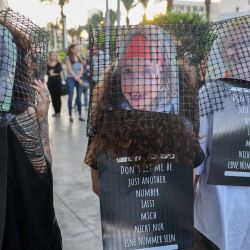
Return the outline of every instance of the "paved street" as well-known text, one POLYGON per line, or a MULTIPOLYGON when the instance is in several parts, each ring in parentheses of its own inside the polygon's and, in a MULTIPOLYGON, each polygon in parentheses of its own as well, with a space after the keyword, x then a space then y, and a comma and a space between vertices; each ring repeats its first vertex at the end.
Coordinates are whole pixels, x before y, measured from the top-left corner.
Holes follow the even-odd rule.
MULTIPOLYGON (((54 195, 56 214, 62 233, 64 250, 102 250, 99 204, 98 197, 91 191, 90 171, 88 167, 82 163, 84 158, 87 143, 86 130, 86 122, 79 122, 77 112, 74 112, 74 120, 73 125, 69 123, 67 108, 67 95, 62 98, 62 112, 60 118, 54 118, 51 116, 53 112, 52 106, 49 113, 50 135, 52 143, 54 186, 54 195)), ((83 112, 85 119, 87 115, 83 107, 83 112)))

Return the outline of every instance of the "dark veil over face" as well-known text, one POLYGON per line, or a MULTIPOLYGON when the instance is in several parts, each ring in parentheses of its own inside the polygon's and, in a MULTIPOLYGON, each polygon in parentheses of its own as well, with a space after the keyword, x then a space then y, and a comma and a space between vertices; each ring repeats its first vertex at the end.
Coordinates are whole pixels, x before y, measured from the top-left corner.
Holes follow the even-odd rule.
POLYGON ((35 97, 34 90, 30 87, 34 79, 43 79, 46 66, 46 61, 48 41, 48 35, 44 30, 34 24, 32 21, 16 12, 9 9, 8 10, 0 12, 1 36, 0 46, 1 52, 1 74, 0 97, 0 112, 5 112, 10 111, 15 114, 19 113, 26 109, 29 106, 35 106, 35 97))
POLYGON ((116 51, 117 57, 113 65, 108 79, 110 86, 110 94, 112 94, 112 98, 106 97, 110 101, 108 110, 135 110, 157 112, 178 114, 179 110, 179 84, 176 48, 170 35, 161 28, 152 25, 150 26, 132 26, 125 34, 121 34, 118 39, 116 51))
POLYGON ((61 249, 61 243, 60 234, 55 217, 53 205, 52 188, 52 177, 49 165, 49 160, 46 156, 45 141, 45 136, 48 128, 44 118, 42 125, 38 119, 36 111, 36 93, 32 87, 35 78, 42 79, 45 74, 48 42, 48 35, 44 30, 37 26, 29 19, 12 10, 8 9, 0 12, 0 201, 0 249, 61 249), (25 230, 26 235, 22 235, 25 230), (54 248, 52 245, 57 244, 54 248))
POLYGON ((0 12, 0 100, 0 121, 5 119, 5 123, 10 125, 12 130, 21 143, 25 152, 35 168, 40 172, 46 171, 46 163, 39 133, 39 129, 36 114, 36 99, 35 92, 32 86, 34 79, 39 79, 43 80, 45 74, 48 42, 48 33, 36 25, 29 19, 12 10, 8 9, 0 12))
MULTIPOLYGON (((174 42, 174 35, 159 27, 151 25, 138 25, 118 30, 114 49, 110 67, 103 68, 106 62, 99 60, 100 71, 99 80, 91 94, 91 98, 89 126, 89 136, 94 134, 95 140, 99 142, 96 145, 99 151, 104 151, 108 149, 114 149, 118 155, 126 151, 128 155, 136 156, 141 155, 144 162, 149 161, 155 155, 184 151, 189 151, 189 153, 185 152, 184 155, 188 155, 192 151, 193 137, 193 126, 190 117, 183 117, 184 105, 181 105, 178 62, 177 59, 177 51, 174 42), (190 146, 186 145, 191 142, 190 146)), ((104 44, 103 53, 111 53, 107 48, 113 48, 114 44, 110 45, 104 44)), ((188 102, 185 107, 186 109, 190 108, 188 102)), ((93 38, 93 48, 96 41, 93 38)), ((189 114, 193 115, 190 109, 189 114)), ((114 32, 110 29, 110 33, 114 32)), ((94 38, 98 39, 98 35, 94 38)))

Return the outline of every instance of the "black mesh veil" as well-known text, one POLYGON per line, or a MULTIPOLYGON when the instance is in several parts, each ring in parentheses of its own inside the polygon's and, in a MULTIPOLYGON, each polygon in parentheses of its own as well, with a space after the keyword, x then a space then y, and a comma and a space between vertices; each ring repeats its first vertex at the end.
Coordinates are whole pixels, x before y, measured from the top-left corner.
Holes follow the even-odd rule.
POLYGON ((46 32, 35 24, 29 19, 10 9, 0 12, 0 100, 0 114, 1 124, 5 124, 9 122, 10 126, 22 144, 24 149, 35 168, 40 172, 46 171, 46 164, 39 131, 35 108, 36 102, 36 95, 34 90, 31 86, 35 78, 42 80, 45 74, 48 42, 48 36, 46 32))
MULTIPOLYGON (((243 88, 249 80, 249 40, 250 35, 249 16, 244 16, 209 24, 189 25, 164 25, 160 27, 147 25, 113 28, 106 27, 90 28, 90 39, 93 88, 99 83, 92 95, 91 115, 98 98, 106 86, 104 82, 106 77, 111 86, 107 96, 103 97, 106 107, 103 107, 107 112, 111 110, 132 110, 178 114, 184 113, 186 118, 194 121, 196 116, 192 101, 188 97, 194 94, 203 84, 211 82, 213 86, 215 95, 212 101, 214 107, 202 107, 201 116, 217 110, 225 93, 220 87, 224 84, 218 80, 223 78, 223 82, 229 82, 243 88), (147 64, 155 64, 161 65, 160 74, 152 75, 147 69, 147 64), (125 67, 129 65, 133 70, 133 74, 125 67), (152 79, 158 79, 154 87, 152 79), (162 78, 163 84, 158 80, 162 78), (134 74, 137 68, 137 75, 134 74), (140 90, 136 89, 140 85, 140 90)), ((206 101, 204 96, 200 101, 206 101)), ((150 115, 145 112, 145 117, 150 115)), ((239 92, 235 88, 233 92, 239 92)), ((106 127, 111 129, 111 125, 106 127)))
POLYGON ((139 25, 133 26, 116 28, 112 27, 90 27, 90 49, 92 85, 90 99, 90 109, 88 123, 88 135, 104 139, 105 143, 121 150, 123 147, 130 151, 129 154, 139 154, 143 151, 149 160, 149 154, 177 152, 182 144, 191 149, 198 129, 198 106, 196 98, 201 80, 199 69, 200 61, 208 49, 204 41, 202 50, 196 50, 199 46, 197 37, 205 38, 208 34, 208 28, 205 24, 202 30, 199 26, 184 26, 180 27, 173 25, 159 27, 154 25, 139 25), (185 36, 179 32, 181 28, 185 31, 185 36), (185 144, 191 143, 190 147, 185 144), (189 33, 185 30, 189 28, 189 33), (192 136, 194 140, 190 140, 192 136))
MULTIPOLYGON (((8 136, 10 128, 20 143, 31 164, 38 174, 38 177, 46 177, 49 175, 41 134, 41 126, 39 126, 36 114, 36 94, 34 90, 31 86, 35 78, 42 80, 45 73, 48 39, 47 33, 42 29, 34 24, 31 20, 10 9, 8 9, 0 12, 0 195, 1 199, 0 208, 0 248, 2 248, 3 238, 5 227, 7 196, 7 174, 11 169, 7 169, 9 159, 8 155, 13 152, 8 152, 9 144, 11 140, 8 136)), ((24 200, 23 194, 20 194, 24 200)))
POLYGON ((35 24, 29 19, 18 13, 9 9, 0 13, 1 31, 1 75, 2 79, 1 90, 1 100, 5 98, 5 101, 1 103, 2 107, 0 111, 10 111, 10 103, 14 114, 19 111, 14 108, 18 109, 23 105, 35 105, 35 98, 33 89, 30 86, 34 78, 39 79, 43 79, 46 68, 46 63, 48 40, 48 36, 46 32, 35 24), (9 97, 13 97, 11 101, 9 97))
POLYGON ((92 49, 91 66, 92 78, 94 85, 98 83, 92 99, 93 104, 91 107, 95 106, 95 96, 98 98, 106 86, 102 86, 107 79, 111 85, 105 98, 105 110, 110 111, 130 111, 132 110, 179 114, 179 72, 177 60, 176 47, 173 42, 171 35, 162 29, 155 26, 132 26, 128 29, 124 28, 116 29, 111 28, 104 30, 99 29, 90 31, 92 39, 91 44, 92 49), (108 35, 115 35, 115 41, 113 36, 108 43, 105 40, 108 35), (100 38, 104 34, 104 41, 100 38))
POLYGON ((115 145, 116 149, 120 147, 128 148, 134 143, 141 146, 141 150, 152 147, 149 151, 158 151, 154 147, 167 151, 176 151, 175 143, 184 145, 192 130, 194 138, 199 128, 199 117, 212 114, 216 111, 224 109, 224 100, 229 95, 234 95, 236 106, 246 104, 249 99, 248 87, 249 77, 250 27, 249 16, 244 16, 213 23, 193 25, 189 24, 169 25, 143 25, 124 27, 90 27, 89 34, 90 39, 91 85, 90 105, 87 134, 91 137, 96 136, 102 142, 115 145))
POLYGON ((234 99, 238 99, 233 103, 237 106, 242 106, 249 102, 249 96, 248 92, 250 76, 249 74, 250 70, 250 16, 243 16, 216 23, 211 28, 211 33, 214 37, 214 41, 206 59, 206 75, 205 73, 206 84, 200 91, 199 99, 200 103, 200 113, 202 116, 211 114, 217 111, 223 110, 224 108, 225 99, 230 96, 234 95, 234 99))

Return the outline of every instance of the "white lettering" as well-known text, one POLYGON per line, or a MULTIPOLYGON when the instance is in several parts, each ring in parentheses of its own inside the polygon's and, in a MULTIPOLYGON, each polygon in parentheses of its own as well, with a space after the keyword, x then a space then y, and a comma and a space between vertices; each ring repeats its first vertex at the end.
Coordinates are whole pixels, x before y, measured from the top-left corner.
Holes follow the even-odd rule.
POLYGON ((245 159, 249 159, 250 157, 250 151, 239 151, 239 157, 245 159))
POLYGON ((152 220, 157 219, 157 215, 156 212, 144 212, 146 213, 141 213, 141 221, 146 220, 152 220))
POLYGON ((150 188, 148 189, 142 189, 136 190, 136 197, 142 198, 145 197, 159 197, 159 189, 157 188, 150 188))
POLYGON ((169 235, 164 235, 164 243, 169 243, 177 241, 176 240, 175 234, 167 234, 169 235))
POLYGON ((135 168, 133 167, 124 166, 120 166, 120 171, 121 175, 126 174, 126 175, 130 174, 134 174, 135 172, 135 168))
POLYGON ((155 204, 154 201, 155 200, 141 200, 141 207, 144 208, 153 208, 155 204))
POLYGON ((142 184, 146 185, 149 184, 165 184, 166 182, 166 177, 164 176, 152 176, 148 177, 143 177, 142 180, 142 184))
POLYGON ((151 225, 149 224, 143 224, 145 225, 141 225, 135 226, 135 233, 139 233, 150 232, 151 230, 151 225))
POLYGON ((136 239, 125 239, 124 242, 124 247, 136 247, 137 246, 136 243, 136 239))
POLYGON ((238 162, 230 161, 229 161, 227 165, 227 168, 230 169, 238 169, 238 165, 239 163, 238 162))
POLYGON ((159 223, 151 225, 153 226, 153 231, 164 231, 165 229, 164 228, 164 224, 162 223, 159 223))
POLYGON ((250 172, 250 162, 242 162, 244 161, 240 162, 240 170, 249 170, 250 172))
POLYGON ((161 244, 163 243, 162 238, 162 236, 160 235, 158 236, 154 236, 148 237, 138 238, 138 240, 139 246, 143 246, 148 245, 146 246, 150 245, 161 244))

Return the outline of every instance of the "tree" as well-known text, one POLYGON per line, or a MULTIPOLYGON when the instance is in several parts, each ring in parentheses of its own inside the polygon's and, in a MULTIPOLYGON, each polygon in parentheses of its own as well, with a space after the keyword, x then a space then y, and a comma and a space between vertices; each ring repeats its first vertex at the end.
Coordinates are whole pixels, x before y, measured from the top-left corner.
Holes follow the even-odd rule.
POLYGON ((81 43, 81 34, 84 29, 85 29, 85 26, 83 25, 79 25, 76 30, 77 43, 81 43))
POLYGON ((109 10, 110 14, 110 25, 113 26, 116 20, 116 11, 115 11, 111 9, 109 10))
POLYGON ((210 19, 210 14, 211 0, 205 0, 206 14, 206 18, 208 23, 210 19))
POLYGON ((64 13, 64 7, 68 2, 69 4, 69 0, 39 0, 42 2, 57 3, 60 7, 61 21, 62 25, 63 41, 63 47, 65 50, 65 44, 66 44, 64 35, 65 33, 65 27, 66 29, 65 25, 64 20, 66 17, 64 13))
POLYGON ((88 20, 88 25, 97 26, 101 24, 103 22, 104 22, 103 12, 102 11, 98 11, 98 12, 93 14, 88 20))
POLYGON ((173 0, 167 0, 167 12, 171 12, 173 8, 173 0))
POLYGON ((68 33, 71 38, 71 42, 74 43, 75 43, 75 38, 77 35, 77 30, 74 28, 72 28, 68 30, 68 33))
POLYGON ((147 18, 146 17, 146 10, 149 0, 138 0, 138 2, 142 4, 144 8, 143 22, 146 22, 147 18))
POLYGON ((166 13, 155 16, 153 20, 145 22, 145 24, 152 24, 160 26, 168 32, 170 32, 175 41, 177 49, 177 55, 181 57, 185 52, 195 53, 195 55, 192 59, 192 64, 198 64, 203 57, 210 51, 211 46, 215 38, 215 36, 211 30, 211 28, 202 15, 194 12, 193 13, 167 12, 166 13))
POLYGON ((52 22, 51 28, 53 32, 53 46, 55 50, 57 50, 58 42, 58 32, 57 32, 59 28, 59 25, 57 23, 53 24, 52 22))
POLYGON ((122 1, 127 13, 126 19, 126 23, 128 27, 129 25, 129 19, 128 14, 129 16, 129 12, 134 6, 135 8, 134 0, 122 0, 122 1))

